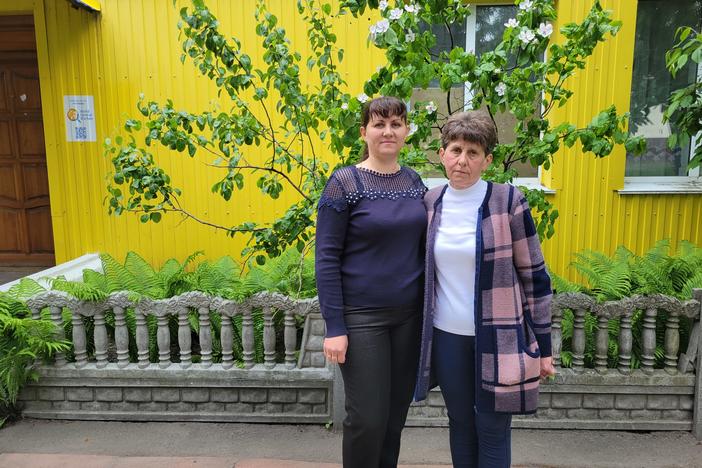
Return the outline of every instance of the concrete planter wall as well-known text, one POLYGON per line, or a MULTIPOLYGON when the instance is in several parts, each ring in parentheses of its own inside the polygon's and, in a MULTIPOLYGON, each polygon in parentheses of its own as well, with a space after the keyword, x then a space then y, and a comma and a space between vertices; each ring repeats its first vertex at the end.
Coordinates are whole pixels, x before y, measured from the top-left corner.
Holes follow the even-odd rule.
MULTIPOLYGON (((204 421, 318 423, 334 422, 338 428, 343 418, 343 387, 338 370, 326 365, 322 351, 324 328, 317 300, 295 300, 275 294, 260 294, 240 304, 194 292, 162 301, 129 302, 125 294, 116 293, 102 303, 86 303, 53 291, 32 298, 28 303, 37 318, 41 309, 49 307, 57 324, 61 323, 60 309, 67 306, 73 314, 74 363, 59 356, 55 365, 41 368, 39 382, 25 388, 20 397, 26 416, 35 418, 152 421, 204 421), (212 362, 211 312, 230 319, 242 315, 243 362, 235 363, 225 350, 220 364, 212 362), (128 362, 122 321, 116 320, 115 343, 109 342, 104 327, 104 311, 113 310, 117 319, 128 307, 136 310, 138 362, 128 362), (251 314, 255 308, 264 312, 264 363, 253 364, 255 344, 251 314), (157 316, 159 363, 149 363, 145 316, 157 316), (191 309, 200 311, 199 358, 193 359, 189 326, 184 318, 191 309), (276 338, 272 318, 275 311, 284 313, 284 362, 275 362, 276 338), (173 360, 166 316, 178 317, 179 328, 178 339, 179 359, 173 360), (88 358, 82 317, 94 317, 94 357, 88 358), (297 347, 294 316, 306 318, 301 346, 297 347), (109 359, 108 348, 116 348, 116 358, 109 359)), ((696 292, 696 300, 683 301, 661 296, 627 298, 613 303, 595 304, 590 297, 576 294, 557 295, 552 304, 554 357, 561 347, 561 321, 565 308, 574 311, 573 368, 561 368, 555 381, 542 385, 538 415, 514 418, 513 427, 691 431, 702 440, 702 344, 700 338, 700 295, 696 292), (585 344, 584 313, 593 313, 603 325, 613 318, 621 320, 619 368, 606 368, 606 340, 597 333, 596 369, 585 369, 582 362, 585 344), (644 310, 642 368, 632 371, 629 367, 632 340, 631 317, 636 310, 644 310), (665 369, 653 369, 657 311, 665 311, 665 369), (679 358, 679 319, 683 316, 696 320, 688 348, 679 358)), ((411 406, 408 426, 447 426, 446 410, 439 390, 433 390, 426 401, 411 406)), ((224 350, 232 342, 224 325, 221 338, 224 350)))

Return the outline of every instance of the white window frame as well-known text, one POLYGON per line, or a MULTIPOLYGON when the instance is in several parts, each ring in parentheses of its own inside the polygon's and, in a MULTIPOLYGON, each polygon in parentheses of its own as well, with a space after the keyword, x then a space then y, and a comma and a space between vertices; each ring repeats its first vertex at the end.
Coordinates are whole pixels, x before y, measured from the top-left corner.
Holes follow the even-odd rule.
MULTIPOLYGON (((624 187, 617 192, 621 195, 662 194, 679 194, 702 193, 702 178, 700 172, 700 166, 690 170, 686 176, 625 176, 624 181, 624 187)), ((702 145, 702 139, 692 136, 690 143, 690 160, 694 157, 695 152, 699 145, 702 145)), ((702 83, 702 64, 698 64, 696 80, 698 83, 702 83)))

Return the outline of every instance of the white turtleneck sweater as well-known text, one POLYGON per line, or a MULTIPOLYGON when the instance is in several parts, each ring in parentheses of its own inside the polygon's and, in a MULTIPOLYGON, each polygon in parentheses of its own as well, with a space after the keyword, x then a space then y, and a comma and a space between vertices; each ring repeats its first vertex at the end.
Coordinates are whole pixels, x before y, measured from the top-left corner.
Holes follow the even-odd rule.
POLYGON ((451 333, 470 336, 475 336, 474 308, 475 294, 476 252, 476 234, 478 227, 478 210, 487 192, 487 183, 481 179, 467 189, 457 190, 449 186, 444 194, 442 202, 441 219, 437 234, 434 250, 436 269, 436 305, 434 319, 434 326, 439 329, 451 333))

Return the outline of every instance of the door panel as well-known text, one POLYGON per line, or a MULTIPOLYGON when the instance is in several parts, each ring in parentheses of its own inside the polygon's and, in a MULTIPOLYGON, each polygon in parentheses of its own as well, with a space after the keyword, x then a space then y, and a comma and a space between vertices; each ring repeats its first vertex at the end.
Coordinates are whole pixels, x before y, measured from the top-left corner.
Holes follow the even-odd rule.
POLYGON ((15 169, 13 164, 0 164, 0 182, 0 206, 12 206, 17 207, 19 202, 19 196, 15 180, 15 169))
POLYGON ((45 165, 32 163, 23 165, 23 176, 24 198, 25 202, 33 206, 39 203, 48 206, 48 198, 49 196, 48 187, 45 181, 48 179, 47 169, 45 165))
MULTIPOLYGON (((2 90, 0 90, 0 112, 7 111, 9 105, 7 101, 7 97, 6 95, 7 93, 2 90)), ((6 81, 6 80, 4 76, 7 72, 4 70, 0 70, 0 87, 4 86, 6 81)))
MULTIPOLYGON (((0 160, 5 159, 14 159, 11 143, 10 121, 0 121, 0 160)), ((1 108, 0 112, 2 112, 1 108)))
POLYGON ((26 210, 27 220, 27 225, 31 251, 37 253, 53 253, 54 247, 51 225, 50 209, 48 205, 26 210))
POLYGON ((0 255, 5 254, 18 254, 21 249, 21 242, 19 236, 20 231, 21 233, 20 211, 4 208, 0 208, 0 255))
POLYGON ((41 112, 41 101, 39 79, 36 67, 19 66, 12 71, 10 79, 12 92, 14 96, 13 103, 16 111, 30 111, 41 112))
POLYGON ((54 264, 54 250, 44 136, 41 108, 41 99, 32 16, 0 17, 0 265, 26 265, 49 266, 54 264))
POLYGON ((42 122, 40 121, 17 121, 16 125, 17 129, 18 141, 20 153, 22 159, 27 159, 27 156, 32 157, 37 157, 41 159, 45 159, 45 150, 43 126, 42 122))

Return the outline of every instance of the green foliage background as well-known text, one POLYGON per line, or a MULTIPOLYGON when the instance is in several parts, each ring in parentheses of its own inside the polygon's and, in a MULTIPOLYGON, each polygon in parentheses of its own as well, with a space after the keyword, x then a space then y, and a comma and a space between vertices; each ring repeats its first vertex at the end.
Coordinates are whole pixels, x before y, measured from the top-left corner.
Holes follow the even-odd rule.
MULTIPOLYGON (((611 257, 597 251, 587 250, 578 253, 571 265, 579 274, 582 279, 581 283, 571 282, 551 272, 555 293, 578 292, 593 296, 599 302, 613 301, 636 295, 662 294, 683 300, 692 298, 692 289, 702 288, 702 248, 686 241, 681 241, 673 253, 669 240, 660 240, 645 254, 638 256, 621 245, 611 257)), ((561 354, 561 362, 564 367, 570 367, 572 362, 573 312, 566 310, 562 320, 562 332, 563 344, 561 354)), ((585 317, 585 329, 586 341, 584 361, 586 367, 594 367, 596 333, 599 328, 596 317, 588 312, 585 317)), ((637 310, 632 317, 633 346, 631 368, 640 368, 642 349, 641 341, 643 322, 643 311, 637 310)), ((616 367, 618 362, 619 344, 619 320, 609 320, 608 325, 609 338, 608 355, 608 367, 616 367)), ((656 336, 655 367, 663 367, 665 322, 667 315, 663 310, 657 314, 656 336)), ((680 317, 680 353, 686 350, 693 320, 680 317)))

